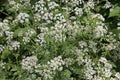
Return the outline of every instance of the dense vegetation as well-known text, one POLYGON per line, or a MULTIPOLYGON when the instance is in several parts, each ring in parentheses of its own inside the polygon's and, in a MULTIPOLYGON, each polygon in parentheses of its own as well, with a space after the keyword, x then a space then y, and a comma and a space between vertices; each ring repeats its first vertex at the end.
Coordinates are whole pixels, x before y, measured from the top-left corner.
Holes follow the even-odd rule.
POLYGON ((120 80, 120 0, 0 0, 0 80, 120 80))

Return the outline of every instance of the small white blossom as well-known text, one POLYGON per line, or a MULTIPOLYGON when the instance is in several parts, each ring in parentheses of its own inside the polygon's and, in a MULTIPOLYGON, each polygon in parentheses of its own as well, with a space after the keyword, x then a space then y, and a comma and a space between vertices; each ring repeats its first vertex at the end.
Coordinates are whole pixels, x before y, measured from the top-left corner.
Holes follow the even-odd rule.
POLYGON ((0 68, 5 69, 6 62, 0 61, 0 68))
POLYGON ((115 75, 115 78, 116 76, 119 80, 120 78, 120 73, 118 71, 115 75))
POLYGON ((93 32, 95 36, 93 37, 98 38, 99 38, 103 36, 107 33, 107 30, 102 26, 97 26, 94 31, 95 32, 93 32))
POLYGON ((15 5, 13 4, 17 3, 13 0, 9 0, 9 4, 11 5, 15 5))
POLYGON ((4 32, 8 30, 9 30, 9 28, 8 23, 4 22, 0 22, 0 32, 3 31, 4 32))
POLYGON ((94 18, 98 18, 100 20, 104 21, 105 20, 104 17, 100 14, 93 14, 92 16, 93 20, 94 18))
POLYGON ((87 43, 84 41, 80 41, 79 44, 80 47, 83 48, 87 47, 87 43))
POLYGON ((73 59, 71 58, 65 58, 64 60, 66 68, 67 67, 69 66, 72 65, 73 59))
POLYGON ((23 24, 24 23, 30 22, 29 21, 29 14, 25 13, 19 13, 15 20, 13 21, 15 22, 19 22, 23 24))
POLYGON ((14 34, 14 32, 6 31, 5 32, 6 36, 7 36, 6 40, 8 40, 8 41, 12 39, 14 34))
POLYGON ((76 15, 81 16, 83 15, 83 9, 81 8, 76 7, 74 10, 76 15))
POLYGON ((94 9, 95 3, 93 0, 88 0, 87 5, 88 7, 94 9))
POLYGON ((102 72, 106 75, 104 76, 109 78, 112 74, 110 69, 108 68, 105 68, 102 72))
POLYGON ((105 5, 102 7, 107 9, 110 8, 112 6, 110 2, 108 0, 105 5))
POLYGON ((98 60, 103 63, 107 63, 107 59, 104 57, 102 57, 98 60))
POLYGON ((117 26, 120 26, 120 22, 119 23, 118 21, 117 26))
POLYGON ((28 72, 32 72, 34 66, 35 68, 36 65, 38 60, 36 56, 29 56, 31 57, 26 57, 26 58, 22 60, 22 69, 24 69, 28 71, 28 72))
POLYGON ((120 30, 120 27, 117 27, 118 30, 120 30))
POLYGON ((49 63, 48 61, 48 64, 52 70, 56 70, 61 71, 62 70, 62 66, 66 63, 62 60, 62 57, 61 56, 57 56, 59 57, 55 57, 52 61, 51 59, 49 63))
POLYGON ((31 37, 32 35, 36 33, 35 30, 31 29, 27 31, 26 34, 27 37, 31 37))
POLYGON ((0 53, 4 50, 4 46, 2 45, 0 45, 0 53))
POLYGON ((60 6, 56 3, 54 2, 50 2, 49 1, 48 6, 50 10, 54 9, 58 6, 60 6))
POLYGON ((30 42, 30 37, 23 37, 23 40, 22 40, 24 43, 25 44, 30 42))
POLYGON ((16 41, 12 42, 11 41, 9 48, 11 50, 16 50, 20 48, 20 42, 16 41))

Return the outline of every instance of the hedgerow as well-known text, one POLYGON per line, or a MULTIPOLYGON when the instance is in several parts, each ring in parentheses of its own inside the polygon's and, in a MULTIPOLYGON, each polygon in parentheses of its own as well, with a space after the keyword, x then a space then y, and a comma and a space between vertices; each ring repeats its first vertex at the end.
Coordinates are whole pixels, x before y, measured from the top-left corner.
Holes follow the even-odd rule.
POLYGON ((120 80, 120 22, 120 4, 119 0, 62 0, 9 0, 0 2, 0 58, 0 79, 3 80, 120 80))

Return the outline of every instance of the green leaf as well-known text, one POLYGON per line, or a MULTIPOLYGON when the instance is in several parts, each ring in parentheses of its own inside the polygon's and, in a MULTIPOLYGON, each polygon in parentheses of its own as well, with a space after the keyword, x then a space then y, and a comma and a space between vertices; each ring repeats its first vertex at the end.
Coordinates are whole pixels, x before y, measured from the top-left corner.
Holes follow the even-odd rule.
POLYGON ((118 16, 120 13, 120 7, 116 6, 112 11, 110 11, 109 17, 118 16))
POLYGON ((60 80, 70 80, 71 72, 69 70, 65 70, 61 73, 61 77, 62 79, 60 80))
POLYGON ((6 59, 11 53, 9 50, 5 49, 2 53, 2 54, 1 58, 4 59, 6 59))

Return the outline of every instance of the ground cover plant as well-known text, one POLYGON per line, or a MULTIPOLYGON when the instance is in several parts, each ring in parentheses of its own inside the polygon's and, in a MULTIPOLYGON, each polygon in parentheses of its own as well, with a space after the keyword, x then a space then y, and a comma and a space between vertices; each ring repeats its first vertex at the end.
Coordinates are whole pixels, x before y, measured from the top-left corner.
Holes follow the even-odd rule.
POLYGON ((120 4, 119 0, 7 0, 0 0, 0 80, 120 80, 120 4))

